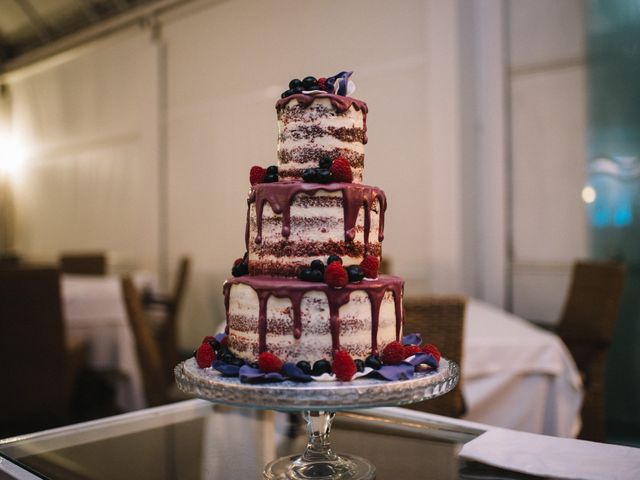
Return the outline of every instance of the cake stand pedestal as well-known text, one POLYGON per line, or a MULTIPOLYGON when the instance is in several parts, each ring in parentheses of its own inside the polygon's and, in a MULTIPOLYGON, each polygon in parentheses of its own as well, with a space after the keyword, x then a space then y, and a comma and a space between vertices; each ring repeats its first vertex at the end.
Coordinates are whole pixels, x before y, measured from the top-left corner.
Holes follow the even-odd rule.
POLYGON ((459 378, 459 368, 457 364, 443 358, 437 371, 418 373, 410 380, 391 381, 363 378, 350 382, 320 382, 298 383, 291 381, 261 384, 243 384, 237 377, 225 377, 215 370, 198 368, 193 358, 177 365, 174 371, 178 387, 184 392, 206 400, 227 405, 291 412, 301 412, 306 423, 309 436, 307 447, 301 455, 282 457, 267 464, 262 477, 270 480, 329 479, 336 480, 375 479, 375 466, 366 459, 350 455, 337 455, 332 449, 330 443, 331 425, 337 411, 407 404, 430 399, 445 394, 454 388, 459 378))

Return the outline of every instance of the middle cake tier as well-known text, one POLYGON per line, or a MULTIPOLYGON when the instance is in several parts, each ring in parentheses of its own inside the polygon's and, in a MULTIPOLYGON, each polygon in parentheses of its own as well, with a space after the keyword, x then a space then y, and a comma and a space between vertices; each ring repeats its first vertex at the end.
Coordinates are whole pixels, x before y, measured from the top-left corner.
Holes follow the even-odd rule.
POLYGON ((296 277, 300 268, 308 267, 311 261, 318 259, 325 261, 331 255, 341 256, 344 266, 360 264, 366 254, 381 258, 381 245, 384 235, 384 219, 387 203, 384 192, 379 188, 360 184, 344 183, 318 184, 290 181, 258 184, 253 186, 249 194, 245 240, 248 254, 249 275, 266 275, 296 277))

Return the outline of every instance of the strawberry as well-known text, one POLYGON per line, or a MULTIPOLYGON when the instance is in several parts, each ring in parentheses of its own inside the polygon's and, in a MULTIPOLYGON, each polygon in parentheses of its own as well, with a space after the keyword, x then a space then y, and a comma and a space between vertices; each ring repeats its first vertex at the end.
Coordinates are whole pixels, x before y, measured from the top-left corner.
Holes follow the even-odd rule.
POLYGON ((263 168, 259 166, 252 166, 250 172, 250 184, 253 185, 264 182, 266 174, 266 170, 263 168))
POLYGON ((335 353, 332 365, 332 369, 338 380, 343 381, 350 381, 357 370, 356 365, 352 357, 346 350, 340 350, 335 353))
POLYGON ((283 366, 283 362, 275 355, 269 352, 264 352, 259 355, 258 360, 258 365, 261 372, 268 373, 275 373, 280 372, 283 366))
POLYGON ((353 179, 353 176, 351 168, 348 162, 344 157, 340 156, 333 160, 330 169, 333 179, 333 181, 337 182, 352 183, 353 179))
POLYGON ((362 271, 367 278, 374 279, 378 277, 378 272, 380 263, 378 257, 370 255, 367 255, 363 260, 360 265, 362 271))
POLYGON ((324 281, 330 286, 334 288, 341 288, 347 285, 348 281, 348 275, 346 271, 339 261, 335 261, 326 267, 324 274, 324 281))
POLYGON ((422 351, 425 353, 431 354, 439 363, 441 356, 439 349, 434 345, 430 344, 426 344, 423 348, 422 351))
POLYGON ((405 346, 404 347, 404 358, 407 358, 412 356, 418 353, 421 353, 422 351, 418 345, 407 345, 405 346))
POLYGON ((391 365, 396 365, 400 363, 404 360, 405 356, 405 350, 403 346, 399 341, 393 341, 388 344, 384 348, 381 355, 381 359, 384 364, 391 365))
POLYGON ((216 359, 216 355, 211 345, 207 342, 201 344, 197 350, 196 355, 196 362, 200 368, 206 368, 211 367, 212 363, 216 359))

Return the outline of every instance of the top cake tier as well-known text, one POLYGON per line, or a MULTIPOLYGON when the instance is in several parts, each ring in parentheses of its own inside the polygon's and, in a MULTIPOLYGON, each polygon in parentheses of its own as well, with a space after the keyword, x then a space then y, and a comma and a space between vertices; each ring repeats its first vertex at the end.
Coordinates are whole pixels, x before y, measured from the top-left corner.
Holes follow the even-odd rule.
POLYGON ((320 161, 325 158, 334 159, 340 156, 347 160, 352 170, 354 183, 361 183, 364 169, 364 146, 367 142, 366 118, 368 109, 366 103, 346 96, 323 92, 311 92, 294 94, 281 99, 276 104, 278 119, 278 144, 277 149, 279 174, 281 179, 299 180, 306 169, 317 167, 320 161))

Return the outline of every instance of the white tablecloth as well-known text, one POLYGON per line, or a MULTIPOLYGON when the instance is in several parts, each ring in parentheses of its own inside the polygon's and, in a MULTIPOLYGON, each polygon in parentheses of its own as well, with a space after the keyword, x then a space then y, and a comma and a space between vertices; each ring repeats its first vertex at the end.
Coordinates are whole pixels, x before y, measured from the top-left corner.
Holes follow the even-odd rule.
POLYGON ((541 329, 518 317, 474 299, 470 299, 467 305, 465 325, 462 373, 463 377, 463 393, 468 409, 465 419, 511 429, 556 436, 575 437, 580 429, 580 409, 583 395, 580 377, 570 354, 563 343, 556 335, 541 329))
POLYGON ((62 275, 62 292, 66 331, 69 336, 84 339, 88 345, 88 365, 96 371, 117 372, 116 401, 119 407, 126 411, 144 408, 145 403, 141 373, 137 357, 135 339, 127 318, 121 286, 120 278, 114 275, 102 276, 62 275))

